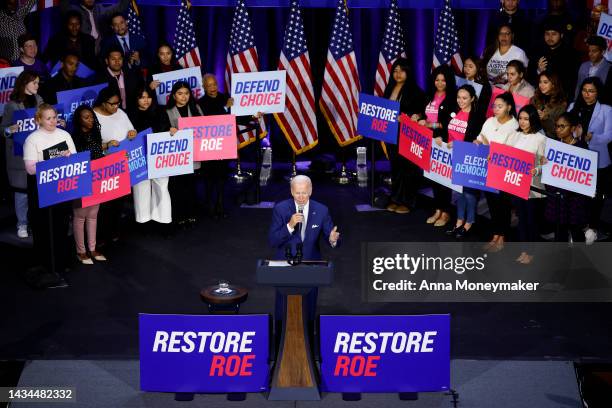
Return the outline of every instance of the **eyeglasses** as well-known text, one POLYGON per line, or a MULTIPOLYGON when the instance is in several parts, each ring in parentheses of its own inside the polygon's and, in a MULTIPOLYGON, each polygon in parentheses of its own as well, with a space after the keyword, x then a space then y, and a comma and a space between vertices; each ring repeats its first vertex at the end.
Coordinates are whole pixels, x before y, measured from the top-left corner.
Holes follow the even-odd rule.
POLYGON ((121 101, 115 102, 111 102, 107 101, 104 103, 106 103, 112 107, 115 107, 120 105, 121 103, 121 101))
POLYGON ((595 89, 582 89, 582 92, 585 93, 593 94, 597 93, 597 90, 595 89))

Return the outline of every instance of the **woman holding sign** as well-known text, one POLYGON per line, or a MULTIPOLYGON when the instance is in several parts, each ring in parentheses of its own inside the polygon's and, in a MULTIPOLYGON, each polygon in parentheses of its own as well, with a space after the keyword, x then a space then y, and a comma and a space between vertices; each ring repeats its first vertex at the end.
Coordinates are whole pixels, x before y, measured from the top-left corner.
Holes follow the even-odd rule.
MULTIPOLYGON (((146 223, 152 220, 162 225, 162 232, 167 235, 169 232, 166 227, 172 222, 172 210, 171 199, 168 187, 169 177, 162 177, 148 180, 144 180, 133 186, 133 193, 135 217, 137 223, 146 223)), ((129 114, 130 118, 138 133, 151 127, 152 133, 161 132, 161 118, 165 116, 165 112, 161 110, 157 104, 155 93, 148 86, 142 85, 136 91, 137 99, 130 104, 131 108, 129 114)))
MULTIPOLYGON (((478 135, 482 126, 484 116, 477 110, 478 100, 473 86, 469 85, 462 85, 457 92, 457 99, 458 111, 451 114, 451 119, 448 126, 448 147, 452 149, 452 145, 454 141, 458 141, 473 142, 478 135)), ((457 202, 457 221, 453 228, 449 229, 446 233, 458 239, 463 239, 470 231, 476 219, 476 209, 480 191, 463 186, 463 191, 459 196, 457 202)))
POLYGON ((171 46, 163 40, 158 47, 156 55, 157 57, 156 61, 152 65, 147 76, 147 82, 149 85, 149 89, 154 90, 160 85, 160 82, 152 79, 152 75, 183 69, 176 60, 175 53, 171 46))
MULTIPOLYGON (((83 264, 93 264, 92 258, 98 261, 107 261, 106 257, 96 249, 97 218, 100 205, 98 204, 83 208, 80 200, 75 200, 73 208, 73 233, 75 241, 78 261, 83 264), (87 253, 85 245, 85 228, 87 231, 87 247, 89 254, 87 253)), ((77 152, 90 151, 90 160, 96 160, 104 157, 102 145, 102 139, 100 131, 100 125, 92 108, 86 105, 80 105, 74 113, 72 137, 76 147, 77 152)))
MULTIPOLYGON (((433 141, 440 146, 444 142, 448 142, 448 125, 451 118, 450 114, 457 110, 456 89, 455 77, 451 68, 447 65, 440 65, 433 70, 431 76, 431 93, 429 101, 425 107, 425 117, 419 117, 415 114, 413 119, 419 119, 418 123, 433 130, 433 141)), ((450 189, 437 183, 433 183, 434 203, 435 212, 426 221, 427 224, 433 224, 437 227, 441 227, 446 225, 450 219, 449 209, 451 200, 452 193, 450 189)))
MULTIPOLYGON (((398 145, 388 144, 386 146, 391 164, 392 182, 391 203, 387 206, 387 210, 401 214, 410 213, 409 205, 415 198, 422 176, 420 168, 398 153, 398 145)), ((418 86, 411 72, 409 61, 404 58, 398 58, 393 64, 391 69, 392 75, 385 89, 384 98, 400 102, 400 112, 410 116, 416 114, 420 115, 425 104, 425 94, 418 86)))
POLYGON ((538 86, 530 103, 536 107, 545 135, 551 138, 556 138, 555 129, 555 125, 557 118, 567 109, 567 100, 557 74, 547 71, 543 71, 538 76, 538 86))
MULTIPOLYGON (((93 110, 100 125, 100 129, 102 142, 102 147, 106 150, 112 146, 118 146, 120 142, 127 138, 131 139, 135 137, 137 133, 126 113, 118 107, 122 104, 119 88, 112 85, 101 90, 94 104, 93 110)), ((119 241, 121 226, 121 215, 123 210, 124 202, 124 198, 119 198, 105 203, 101 206, 101 217, 103 221, 101 224, 101 235, 104 240, 110 240, 114 242, 119 241)))
MULTIPOLYGON (((543 189, 544 187, 541 181, 541 162, 545 155, 546 136, 540 132, 542 128, 537 109, 532 105, 527 105, 520 110, 518 116, 519 128, 511 139, 511 143, 513 147, 535 154, 536 162, 531 172, 533 176, 531 185, 539 189, 543 189)), ((539 221, 543 212, 544 204, 543 197, 541 193, 534 191, 530 191, 528 200, 516 197, 513 198, 514 205, 517 210, 519 219, 519 238, 521 242, 537 242, 539 239, 539 221)), ((531 263, 533 256, 528 254, 524 249, 516 261, 522 264, 527 264, 531 263)))
POLYGON ((49 272, 63 273, 68 264, 66 255, 68 255, 66 234, 68 223, 69 208, 65 202, 44 208, 39 208, 38 190, 36 176, 36 163, 76 153, 76 149, 70 134, 63 130, 58 128, 57 112, 52 105, 41 104, 36 112, 35 119, 40 128, 29 135, 25 141, 23 158, 26 170, 29 176, 27 181, 30 217, 34 240, 34 248, 38 260, 42 262, 49 272))
POLYGON ((480 118, 485 118, 489 103, 492 94, 492 90, 487 77, 486 69, 481 59, 474 55, 470 55, 465 58, 463 64, 463 73, 466 80, 473 82, 482 86, 480 94, 476 93, 478 99, 477 101, 476 110, 480 118))
POLYGON ((596 195, 591 201, 590 210, 589 229, 585 232, 587 244, 594 242, 597 237, 597 232, 604 203, 604 195, 609 193, 612 180, 612 165, 608 145, 612 140, 612 106, 600 103, 600 99, 603 95, 603 85, 600 79, 596 77, 588 77, 581 83, 581 93, 568 110, 578 116, 582 130, 582 137, 588 144, 589 149, 598 152, 597 190, 596 195))
MULTIPOLYGON (((489 144, 493 142, 504 144, 509 144, 510 139, 518 127, 518 123, 516 119, 516 110, 514 100, 511 94, 507 92, 497 96, 494 102, 493 107, 494 116, 486 120, 478 137, 474 142, 478 144, 489 144)), ((486 196, 491 218, 492 230, 493 236, 490 242, 483 248, 487 251, 498 252, 504 248, 505 238, 509 231, 511 216, 511 204, 510 195, 502 191, 498 193, 486 192, 486 196)))
MULTIPOLYGON (((172 209, 172 218, 175 219, 179 226, 186 226, 195 224, 197 222, 196 207, 197 202, 195 174, 185 174, 178 176, 173 176, 170 181, 169 186, 173 202, 172 209)), ((161 129, 173 135, 178 131, 178 122, 180 117, 202 116, 202 112, 196 102, 192 93, 191 88, 187 82, 179 81, 173 85, 166 109, 165 115, 163 115, 161 129)), ((194 162, 194 169, 200 168, 200 162, 194 162)))
POLYGON ((43 99, 38 95, 39 83, 39 79, 38 75, 30 71, 23 71, 16 79, 14 88, 10 96, 10 101, 4 106, 4 112, 0 126, 0 133, 3 133, 6 139, 5 147, 6 149, 5 154, 7 170, 10 185, 14 191, 14 199, 15 211, 17 219, 17 236, 20 238, 28 238, 28 208, 27 185, 27 174, 25 170, 23 159, 15 154, 15 142, 13 138, 13 134, 19 132, 19 126, 13 118, 13 113, 20 110, 34 108, 38 107, 43 103, 43 99))

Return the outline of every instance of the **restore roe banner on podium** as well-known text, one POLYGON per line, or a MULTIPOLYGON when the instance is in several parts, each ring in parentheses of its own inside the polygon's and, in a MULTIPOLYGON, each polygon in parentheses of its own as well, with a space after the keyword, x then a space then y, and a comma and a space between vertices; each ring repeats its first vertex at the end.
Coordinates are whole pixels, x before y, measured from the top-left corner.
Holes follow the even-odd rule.
POLYGON ((209 392, 213 393, 236 392, 261 392, 268 389, 269 315, 177 315, 139 314, 140 367, 140 388, 144 391, 171 392, 209 392))
POLYGON ((419 392, 448 390, 450 386, 450 314, 436 315, 408 316, 404 315, 390 316, 360 316, 332 315, 320 317, 321 390, 329 392, 419 392))

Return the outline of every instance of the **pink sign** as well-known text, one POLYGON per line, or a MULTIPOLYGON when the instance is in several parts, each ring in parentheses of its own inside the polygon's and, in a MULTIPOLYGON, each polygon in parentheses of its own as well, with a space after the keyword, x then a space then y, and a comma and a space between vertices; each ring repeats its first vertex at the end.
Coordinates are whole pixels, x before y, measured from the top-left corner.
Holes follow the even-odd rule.
POLYGON ((491 97, 486 114, 487 119, 488 118, 494 116, 493 111, 493 106, 496 98, 500 95, 506 92, 506 91, 500 88, 496 87, 492 87, 492 93, 491 97))
POLYGON ((515 93, 512 93, 513 98, 515 102, 517 115, 519 111, 519 110, 530 103, 530 98, 525 97, 515 93))
POLYGON ((488 168, 486 183, 487 187, 498 189, 525 199, 528 199, 532 178, 532 170, 534 166, 535 158, 534 154, 507 145, 496 143, 491 143, 490 148, 488 168))
POLYGON ((432 144, 432 130, 420 125, 416 122, 411 120, 407 115, 401 113, 400 120, 399 147, 399 154, 413 162, 422 169, 426 171, 430 171, 430 163, 432 144))
POLYGON ((127 195, 131 193, 130 175, 126 150, 123 150, 90 162, 92 177, 92 195, 82 198, 82 206, 87 207, 112 200, 127 195))
POLYGON ((202 161, 229 159, 233 159, 237 158, 237 147, 236 120, 234 115, 216 115, 212 116, 188 117, 179 118, 179 129, 193 129, 193 139, 194 161, 202 161))

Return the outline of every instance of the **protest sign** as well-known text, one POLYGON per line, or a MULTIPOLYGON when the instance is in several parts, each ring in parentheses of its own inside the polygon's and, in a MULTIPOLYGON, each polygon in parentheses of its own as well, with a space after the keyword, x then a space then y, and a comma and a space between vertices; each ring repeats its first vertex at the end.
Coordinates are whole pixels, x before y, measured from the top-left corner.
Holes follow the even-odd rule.
POLYGON ((359 96, 359 111, 357 131, 359 135, 392 144, 397 144, 400 102, 394 101, 362 93, 359 96))
POLYGON ((231 95, 234 99, 234 103, 231 109, 231 113, 237 116, 252 115, 259 112, 266 113, 283 113, 285 109, 286 71, 282 70, 276 71, 251 72, 247 73, 233 73, 231 79, 231 95))

